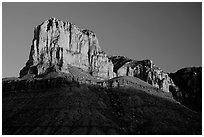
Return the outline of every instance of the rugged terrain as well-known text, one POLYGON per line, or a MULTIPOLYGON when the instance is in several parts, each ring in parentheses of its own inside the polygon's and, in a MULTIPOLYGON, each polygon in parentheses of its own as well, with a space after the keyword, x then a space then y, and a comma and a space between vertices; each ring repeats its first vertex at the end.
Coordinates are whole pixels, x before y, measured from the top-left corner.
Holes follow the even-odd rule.
POLYGON ((123 56, 111 56, 110 59, 113 63, 114 64, 114 68, 113 69, 116 74, 116 76, 128 76, 137 77, 144 81, 145 81, 154 86, 161 89, 166 92, 169 92, 169 87, 170 85, 174 87, 176 87, 175 86, 172 80, 168 75, 167 73, 163 71, 158 67, 150 60, 143 60, 139 61, 137 60, 133 60, 123 56))
POLYGON ((202 134, 202 116, 201 109, 202 103, 201 68, 188 68, 180 70, 175 73, 169 73, 165 72, 154 64, 151 60, 135 60, 122 56, 107 56, 105 52, 100 48, 98 40, 94 32, 86 29, 80 29, 75 24, 68 22, 64 22, 55 18, 51 18, 35 27, 34 32, 34 37, 31 45, 29 57, 25 65, 20 71, 19 77, 2 78, 2 131, 4 135, 15 134, 19 135, 23 134, 120 134, 198 134, 202 134))

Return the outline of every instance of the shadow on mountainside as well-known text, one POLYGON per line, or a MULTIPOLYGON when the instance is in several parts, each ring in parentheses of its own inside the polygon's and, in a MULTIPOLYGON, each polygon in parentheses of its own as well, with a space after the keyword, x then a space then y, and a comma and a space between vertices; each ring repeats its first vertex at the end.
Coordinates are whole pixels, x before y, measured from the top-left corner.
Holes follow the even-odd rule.
POLYGON ((24 134, 102 134, 176 134, 202 134, 201 119, 202 117, 200 113, 196 113, 174 101, 172 99, 164 98, 149 94, 141 90, 130 87, 104 88, 100 86, 83 84, 79 85, 69 85, 62 87, 37 90, 23 90, 15 92, 3 92, 2 109, 2 130, 4 135, 13 134, 24 134))

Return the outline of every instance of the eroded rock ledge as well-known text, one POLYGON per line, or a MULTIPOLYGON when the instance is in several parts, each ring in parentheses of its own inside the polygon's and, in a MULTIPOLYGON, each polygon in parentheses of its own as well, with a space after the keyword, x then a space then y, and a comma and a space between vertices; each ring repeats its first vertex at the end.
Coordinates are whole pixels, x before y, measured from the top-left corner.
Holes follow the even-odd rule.
POLYGON ((116 76, 131 76, 139 78, 144 81, 148 82, 150 84, 167 92, 169 91, 169 86, 171 86, 175 87, 175 86, 172 80, 168 75, 168 74, 155 65, 151 60, 140 60, 142 61, 133 60, 123 56, 112 56, 108 58, 113 61, 114 67, 114 71, 116 74, 116 76))

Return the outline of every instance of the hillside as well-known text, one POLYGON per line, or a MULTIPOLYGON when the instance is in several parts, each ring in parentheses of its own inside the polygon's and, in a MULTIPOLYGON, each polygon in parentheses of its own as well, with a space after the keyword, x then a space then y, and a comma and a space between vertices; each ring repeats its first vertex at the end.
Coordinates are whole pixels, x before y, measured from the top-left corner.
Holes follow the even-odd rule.
POLYGON ((37 90, 27 90, 3 92, 2 108, 3 132, 4 135, 13 134, 89 134, 201 134, 201 114, 192 111, 174 101, 156 96, 148 94, 144 91, 129 87, 109 88, 108 89, 95 85, 97 86, 82 84, 77 86, 69 84, 62 87, 37 90))
POLYGON ((156 86, 153 86, 146 82, 136 77, 126 76, 120 76, 118 77, 117 77, 104 81, 105 82, 107 86, 112 87, 129 87, 134 88, 138 90, 141 90, 147 93, 152 95, 157 96, 164 98, 167 98, 171 100, 175 101, 172 96, 171 92, 166 92, 160 89, 155 87, 156 86))

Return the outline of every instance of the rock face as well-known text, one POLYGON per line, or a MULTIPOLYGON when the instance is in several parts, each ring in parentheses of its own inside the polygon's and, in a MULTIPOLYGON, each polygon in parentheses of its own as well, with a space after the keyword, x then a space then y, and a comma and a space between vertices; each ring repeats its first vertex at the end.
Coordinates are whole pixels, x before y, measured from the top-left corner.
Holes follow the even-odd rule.
POLYGON ((53 67, 58 71, 62 72, 69 73, 69 65, 77 67, 97 78, 102 79, 108 79, 112 78, 116 76, 132 76, 137 77, 147 82, 152 85, 165 91, 169 91, 169 85, 173 85, 172 80, 168 76, 168 74, 164 72, 153 64, 151 60, 147 60, 137 61, 121 56, 116 56, 108 57, 105 52, 101 50, 98 40, 96 36, 92 31, 84 29, 80 29, 75 25, 69 22, 64 22, 55 18, 51 18, 37 26, 34 30, 34 36, 31 47, 30 52, 29 58, 24 68, 20 72, 20 78, 30 75, 34 76, 43 74, 48 72, 53 67))
POLYGON ((192 67, 190 68, 185 68, 181 69, 174 73, 170 73, 169 75, 178 88, 173 90, 172 91, 174 98, 193 110, 200 111, 202 111, 202 68, 200 67, 192 67))
POLYGON ((151 60, 140 60, 142 61, 133 60, 123 56, 114 56, 108 57, 105 52, 101 50, 98 40, 94 32, 86 29, 80 29, 75 25, 69 22, 64 22, 55 18, 51 18, 37 26, 34 30, 34 36, 31 47, 30 52, 29 58, 24 68, 20 72, 20 78, 31 76, 34 77, 49 72, 52 67, 56 71, 61 72, 70 73, 69 65, 82 69, 85 72, 96 78, 101 79, 110 79, 117 76, 131 76, 139 78, 144 81, 150 84, 167 92, 172 89, 174 91, 178 89, 174 84, 174 83, 167 73, 163 71, 158 67, 153 64, 151 60))
POLYGON ((96 36, 92 31, 84 29, 80 29, 75 25, 69 22, 64 22, 54 18, 50 18, 50 19, 37 26, 34 30, 34 36, 31 47, 30 52, 29 58, 27 62, 25 67, 20 71, 20 77, 29 74, 33 74, 38 75, 46 72, 47 69, 54 66, 62 72, 68 72, 67 65, 69 64, 73 66, 78 67, 91 74, 92 75, 102 79, 112 78, 114 75, 113 70, 113 66, 112 62, 108 59, 106 54, 102 51, 99 45, 98 40, 96 36))
POLYGON ((164 91, 169 92, 169 86, 172 85, 173 87, 175 86, 173 82, 169 76, 168 75, 168 74, 163 71, 158 67, 153 64, 151 60, 145 60, 139 61, 130 59, 123 56, 111 56, 113 57, 109 57, 112 61, 114 65, 114 72, 115 72, 117 76, 130 76, 137 77, 145 81, 154 86, 163 90, 164 91))

